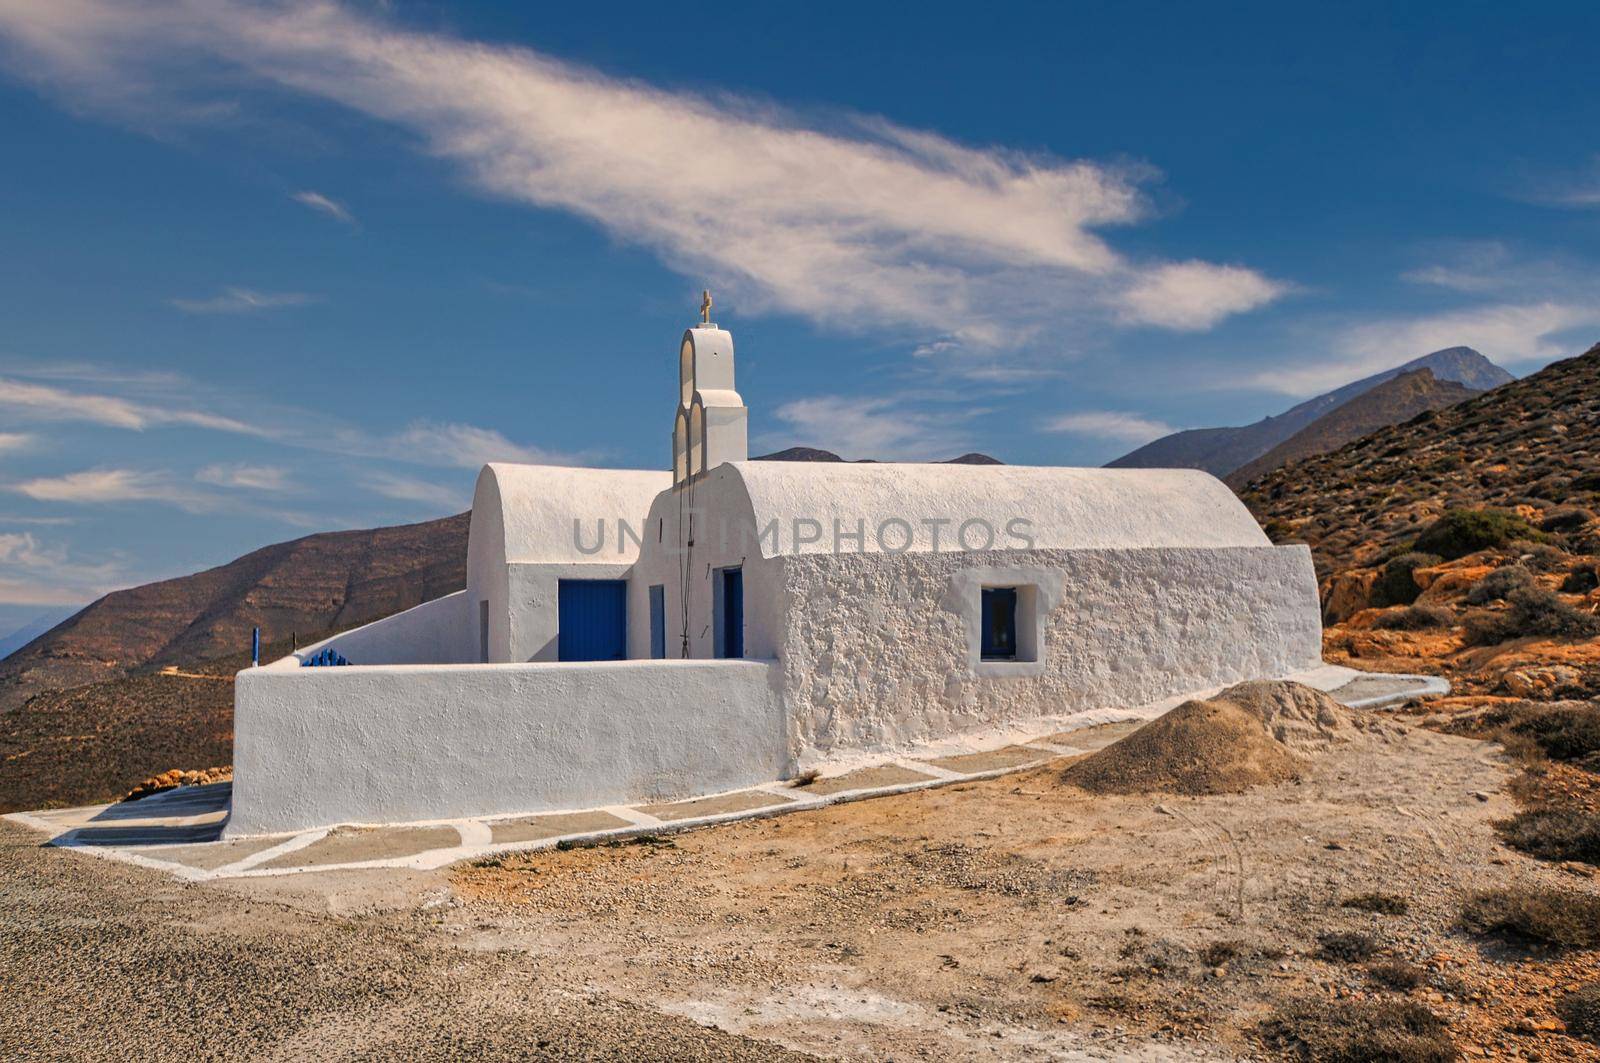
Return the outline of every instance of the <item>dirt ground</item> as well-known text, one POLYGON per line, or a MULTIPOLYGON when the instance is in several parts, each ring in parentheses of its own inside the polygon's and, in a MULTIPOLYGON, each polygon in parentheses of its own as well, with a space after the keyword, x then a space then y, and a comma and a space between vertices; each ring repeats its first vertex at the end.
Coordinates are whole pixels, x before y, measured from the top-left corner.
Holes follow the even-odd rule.
MULTIPOLYGON (((1515 810, 1505 790, 1513 772, 1496 745, 1397 724, 1371 740, 1319 754, 1301 779, 1223 796, 1094 796, 1060 783, 1061 762, 1024 774, 613 845, 506 856, 432 872, 340 871, 182 886, 153 873, 75 854, 35 850, 4 847, 5 974, 0 1046, 47 1014, 47 1027, 81 1034, 127 1009, 101 999, 107 979, 144 1004, 132 1026, 158 1047, 195 1048, 202 1033, 335 1055, 385 1054, 397 1045, 437 1056, 468 1030, 482 1053, 550 1058, 776 1058, 788 1050, 824 1057, 883 1059, 1131 1059, 1262 1058, 1253 1028, 1279 1003, 1407 996, 1441 1014, 1469 1058, 1600 1060, 1600 1048, 1566 1036, 1551 1009, 1558 990, 1595 976, 1600 953, 1541 954, 1472 939, 1454 928, 1463 894, 1473 889, 1527 882, 1596 891, 1600 881, 1504 849, 1489 824, 1515 810), (1342 963, 1316 958, 1319 934, 1365 930, 1381 944, 1372 962, 1342 963), (1407 960, 1426 971, 1426 984, 1401 992, 1378 988, 1367 967, 1381 959, 1407 960), (1344 898, 1376 891, 1404 897, 1409 911, 1387 916, 1342 907, 1344 898), (160 1033, 153 999, 205 1017, 195 1030, 160 1033), (291 1015, 288 1031, 264 1039, 262 1016, 291 1015), (76 894, 48 901, 50 876, 67 876, 76 894), (231 978, 247 987, 242 996, 206 989, 231 978), (349 997, 356 1017, 328 1018, 349 997)), ((1075 736, 1081 746, 1102 745, 1134 728, 1125 724, 1075 736)))

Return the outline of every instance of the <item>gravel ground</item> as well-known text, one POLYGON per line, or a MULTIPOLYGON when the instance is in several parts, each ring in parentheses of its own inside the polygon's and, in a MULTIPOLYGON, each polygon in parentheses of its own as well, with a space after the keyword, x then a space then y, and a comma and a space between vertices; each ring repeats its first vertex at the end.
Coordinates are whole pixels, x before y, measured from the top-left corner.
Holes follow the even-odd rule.
POLYGON ((200 1058, 297 1059, 464 1058, 686 1060, 803 1059, 770 1043, 724 1033, 613 998, 576 980, 552 975, 524 952, 470 952, 365 920, 320 915, 173 881, 160 873, 40 847, 38 834, 0 822, 0 1060, 200 1058))

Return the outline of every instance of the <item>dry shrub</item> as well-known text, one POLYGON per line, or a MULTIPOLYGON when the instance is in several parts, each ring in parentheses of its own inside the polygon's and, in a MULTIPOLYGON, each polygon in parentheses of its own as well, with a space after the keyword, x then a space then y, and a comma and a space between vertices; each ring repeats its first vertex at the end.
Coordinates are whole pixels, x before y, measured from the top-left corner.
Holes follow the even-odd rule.
POLYGON ((1412 1002, 1388 1000, 1330 1001, 1320 999, 1299 1001, 1280 1008, 1257 1028, 1258 1036, 1268 1048, 1301 1058, 1329 1063, 1444 1063, 1458 1059, 1458 1051, 1442 1019, 1426 1008, 1412 1002))
POLYGON ((1559 598, 1555 593, 1539 587, 1525 587, 1512 591, 1507 598, 1509 608, 1504 612, 1479 614, 1469 617, 1464 627, 1465 642, 1469 645, 1494 645, 1516 638, 1534 636, 1561 638, 1587 638, 1600 634, 1600 617, 1580 611, 1559 598))
POLYGON ((1589 948, 1600 946, 1600 897, 1571 890, 1526 886, 1480 891, 1470 896, 1463 907, 1460 923, 1469 932, 1482 936, 1497 936, 1521 943, 1543 944, 1565 948, 1589 948))
POLYGON ((1556 1012, 1566 1025, 1569 1034, 1600 1043, 1600 982, 1589 984, 1567 994, 1556 1004, 1556 1012))
POLYGON ((1415 582, 1414 573, 1416 569, 1439 564, 1442 558, 1434 554, 1413 551, 1403 554, 1387 562, 1373 586, 1371 597, 1373 605, 1381 607, 1412 604, 1421 593, 1421 587, 1415 582))
POLYGON ((1532 572, 1522 565, 1512 564, 1493 570, 1473 584, 1464 597, 1465 602, 1470 605, 1483 605, 1508 598, 1514 591, 1535 586, 1535 582, 1532 572))
POLYGON ((1600 569, 1595 565, 1591 564, 1576 567, 1568 573, 1561 584, 1560 589, 1563 593, 1576 594, 1586 594, 1600 586, 1600 569))
POLYGON ((1496 829, 1507 845, 1541 859, 1557 861, 1581 861, 1600 866, 1600 814, 1569 806, 1542 808, 1521 812, 1509 819, 1496 824, 1496 829))
POLYGON ((1364 961, 1372 957, 1378 950, 1378 942, 1371 935, 1357 931, 1342 931, 1320 934, 1318 941, 1317 957, 1330 962, 1342 962, 1347 963, 1364 961))
POLYGON ((1600 752, 1600 703, 1574 703, 1554 704, 1527 703, 1514 710, 1504 724, 1502 732, 1529 740, 1548 758, 1563 761, 1578 761, 1600 752))
POLYGON ((1374 623, 1375 628, 1385 630, 1415 631, 1441 628, 1450 626, 1455 618, 1449 609, 1435 605, 1413 605, 1404 609, 1381 616, 1374 623))
POLYGON ((1404 991, 1420 987, 1426 983, 1427 975, 1421 968, 1403 961, 1392 961, 1370 965, 1367 969, 1368 976, 1376 983, 1387 988, 1404 991))
POLYGON ((1402 897, 1381 892, 1368 892, 1348 897, 1341 902, 1341 907, 1385 915, 1405 915, 1409 909, 1408 901, 1402 897))

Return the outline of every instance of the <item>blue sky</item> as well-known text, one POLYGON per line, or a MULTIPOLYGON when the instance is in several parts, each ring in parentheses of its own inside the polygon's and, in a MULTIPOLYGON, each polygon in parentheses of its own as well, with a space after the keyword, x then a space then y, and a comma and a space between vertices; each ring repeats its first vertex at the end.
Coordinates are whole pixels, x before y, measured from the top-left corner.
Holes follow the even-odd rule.
POLYGON ((1444 346, 1470 343, 1519 375, 1600 340, 1600 105, 1590 51, 1600 25, 1594 5, 1173 5, 1120 4, 898 5, 239 3, 231 0, 0 0, 0 627, 125 586, 223 562, 253 547, 314 531, 422 520, 466 507, 476 464, 492 458, 665 468, 675 392, 675 340, 709 284, 721 323, 735 332, 755 447, 822 445, 852 457, 941 458, 978 448, 1015 463, 1098 464, 1174 427, 1251 421, 1311 394, 1444 346))

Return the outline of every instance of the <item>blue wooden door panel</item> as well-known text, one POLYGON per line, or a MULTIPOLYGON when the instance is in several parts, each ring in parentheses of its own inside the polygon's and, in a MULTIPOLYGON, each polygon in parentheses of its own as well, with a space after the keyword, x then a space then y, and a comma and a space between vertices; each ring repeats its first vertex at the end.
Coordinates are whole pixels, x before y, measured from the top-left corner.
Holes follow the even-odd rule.
POLYGON ((664 588, 661 584, 649 587, 650 629, 650 651, 653 659, 664 659, 666 654, 664 588))
POLYGON ((560 580, 558 587, 558 656, 561 661, 621 660, 626 658, 626 582, 621 580, 560 580))

